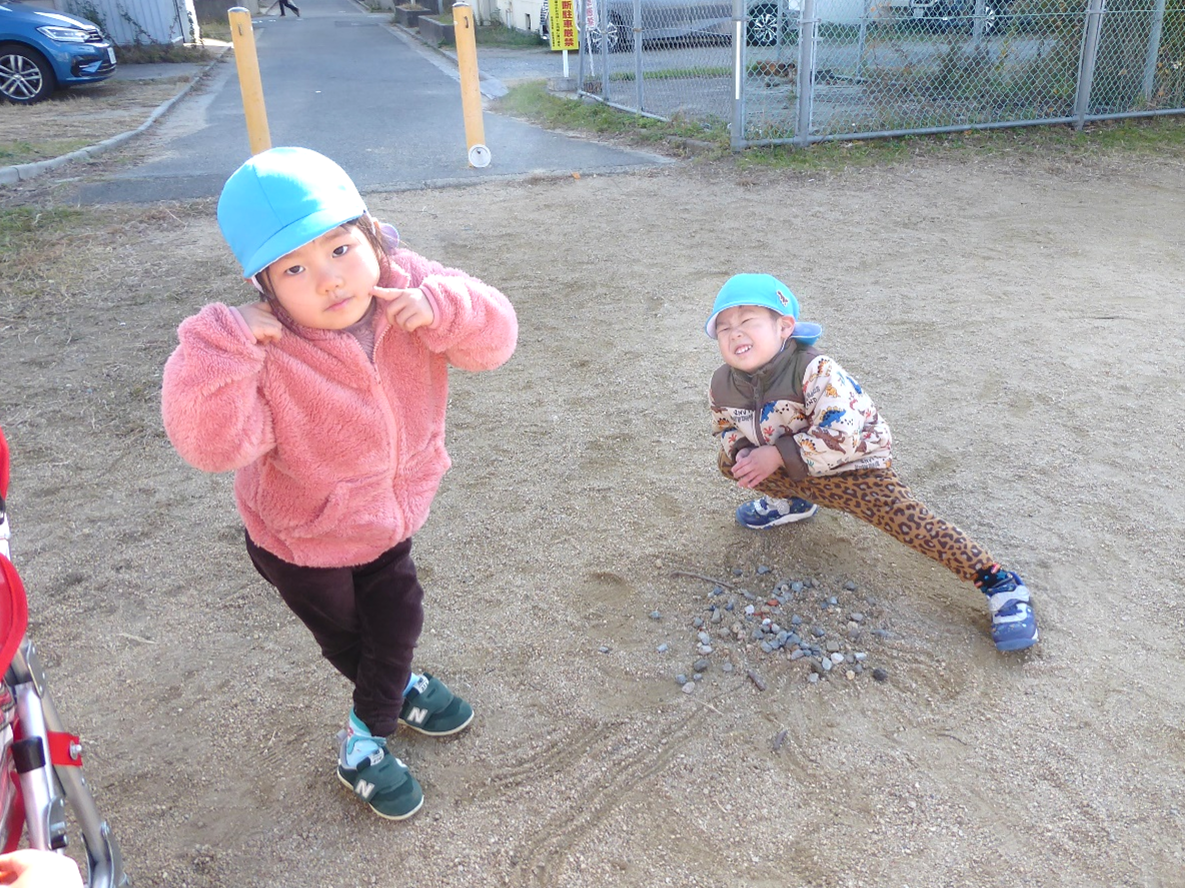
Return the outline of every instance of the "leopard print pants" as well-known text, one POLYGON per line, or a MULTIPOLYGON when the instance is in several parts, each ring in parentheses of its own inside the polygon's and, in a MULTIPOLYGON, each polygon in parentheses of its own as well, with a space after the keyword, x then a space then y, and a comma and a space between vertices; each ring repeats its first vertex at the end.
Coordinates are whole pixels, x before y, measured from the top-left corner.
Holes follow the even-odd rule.
MULTIPOLYGON (((991 555, 955 526, 937 517, 917 499, 891 468, 858 470, 827 476, 812 476, 796 482, 780 469, 755 488, 762 494, 781 499, 800 497, 823 507, 846 512, 889 534, 912 549, 938 562, 963 579, 974 582, 977 569, 994 564, 991 555)), ((718 465, 723 475, 733 481, 732 462, 721 451, 718 465)))

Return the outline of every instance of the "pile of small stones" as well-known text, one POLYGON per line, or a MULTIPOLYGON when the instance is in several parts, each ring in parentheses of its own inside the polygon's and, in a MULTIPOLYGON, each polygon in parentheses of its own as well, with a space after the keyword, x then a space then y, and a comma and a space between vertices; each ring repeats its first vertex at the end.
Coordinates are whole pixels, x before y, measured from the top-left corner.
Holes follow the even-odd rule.
MULTIPOLYGON (((877 601, 861 594, 856 583, 847 581, 830 586, 814 578, 772 580, 773 569, 759 565, 750 584, 768 583, 768 592, 756 593, 739 585, 746 572, 739 567, 732 570, 737 583, 716 582, 706 597, 704 613, 691 619, 693 658, 689 671, 679 672, 674 679, 689 694, 716 661, 724 674, 734 672, 737 660, 747 663, 778 660, 800 664, 807 681, 813 683, 838 677, 851 681, 868 674, 881 683, 890 677, 886 668, 871 665, 868 658, 879 653, 892 633, 879 623, 877 601)), ((747 674, 760 691, 765 689, 764 680, 751 668, 747 674)), ((667 653, 669 645, 658 644, 657 653, 667 653)), ((656 611, 650 614, 651 620, 662 620, 662 614, 656 611)), ((709 577, 683 573, 710 582, 709 577)))

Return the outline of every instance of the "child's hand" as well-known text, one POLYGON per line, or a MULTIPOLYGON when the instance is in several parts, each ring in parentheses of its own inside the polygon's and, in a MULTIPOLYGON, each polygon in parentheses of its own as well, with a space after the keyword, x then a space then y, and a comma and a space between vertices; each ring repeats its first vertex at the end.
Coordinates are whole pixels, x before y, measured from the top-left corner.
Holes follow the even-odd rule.
POLYGON ((774 445, 764 445, 759 447, 739 451, 732 472, 739 485, 746 488, 754 488, 784 465, 781 454, 774 445))
POLYGON ((236 309, 245 322, 257 343, 273 342, 279 340, 283 331, 283 327, 275 317, 269 304, 264 302, 257 302, 237 307, 236 309))
POLYGON ((0 856, 0 885, 22 888, 81 888, 83 883, 77 866, 72 859, 50 851, 23 849, 0 856))
POLYGON ((389 322, 407 332, 411 332, 421 327, 430 326, 435 320, 434 312, 428 299, 420 289, 397 289, 374 287, 371 291, 372 295, 383 301, 383 307, 389 322))

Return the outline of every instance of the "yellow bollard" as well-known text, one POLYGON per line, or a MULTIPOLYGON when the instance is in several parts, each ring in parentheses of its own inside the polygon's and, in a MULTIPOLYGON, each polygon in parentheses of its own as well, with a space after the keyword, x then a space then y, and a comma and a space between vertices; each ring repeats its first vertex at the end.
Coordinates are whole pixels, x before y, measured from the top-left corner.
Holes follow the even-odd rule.
POLYGON ((472 10, 466 2, 455 2, 452 7, 465 131, 470 167, 483 168, 490 164, 491 153, 484 143, 484 130, 476 53, 475 26, 472 10))
POLYGON ((236 6, 227 10, 247 127, 250 147, 252 155, 268 150, 271 146, 260 73, 250 13, 246 8, 236 6))

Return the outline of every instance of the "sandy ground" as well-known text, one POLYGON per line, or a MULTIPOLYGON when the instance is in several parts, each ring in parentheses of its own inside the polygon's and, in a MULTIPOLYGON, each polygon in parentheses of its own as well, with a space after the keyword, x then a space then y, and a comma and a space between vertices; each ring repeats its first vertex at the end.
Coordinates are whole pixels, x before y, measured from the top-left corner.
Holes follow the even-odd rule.
POLYGON ((479 712, 472 730, 449 743, 396 734, 392 746, 425 785, 426 805, 413 821, 394 825, 375 818, 333 779, 334 736, 349 706, 349 689, 245 558, 228 476, 205 476, 178 460, 159 426, 159 378, 179 321, 208 301, 248 299, 207 204, 81 211, 68 234, 26 238, 0 272, 0 419, 13 447, 14 557, 27 582, 35 638, 63 714, 87 744, 86 772, 138 886, 804 886, 1170 886, 1182 884, 1183 743, 1182 379, 1185 194, 1180 160, 1069 165, 1013 158, 952 162, 933 157, 912 165, 813 177, 736 172, 730 164, 685 166, 646 175, 541 181, 370 197, 415 248, 499 285, 518 307, 522 332, 516 357, 496 373, 453 375, 449 438, 454 463, 415 549, 429 599, 419 663, 447 679, 479 712), (793 285, 828 350, 871 391, 893 428, 899 471, 934 509, 965 528, 1030 582, 1042 625, 1041 645, 1023 656, 995 652, 980 594, 878 532, 836 513, 761 535, 738 528, 731 513, 745 495, 716 475, 705 388, 719 357, 700 329, 717 286, 741 270, 771 271, 793 285), (847 663, 812 684, 807 663, 760 651, 742 614, 784 580, 813 582, 771 617, 799 615, 866 659, 859 674, 847 663), (698 659, 695 619, 713 636, 710 664, 689 694, 674 680, 698 659), (714 624, 708 607, 732 601, 736 608, 714 624))

